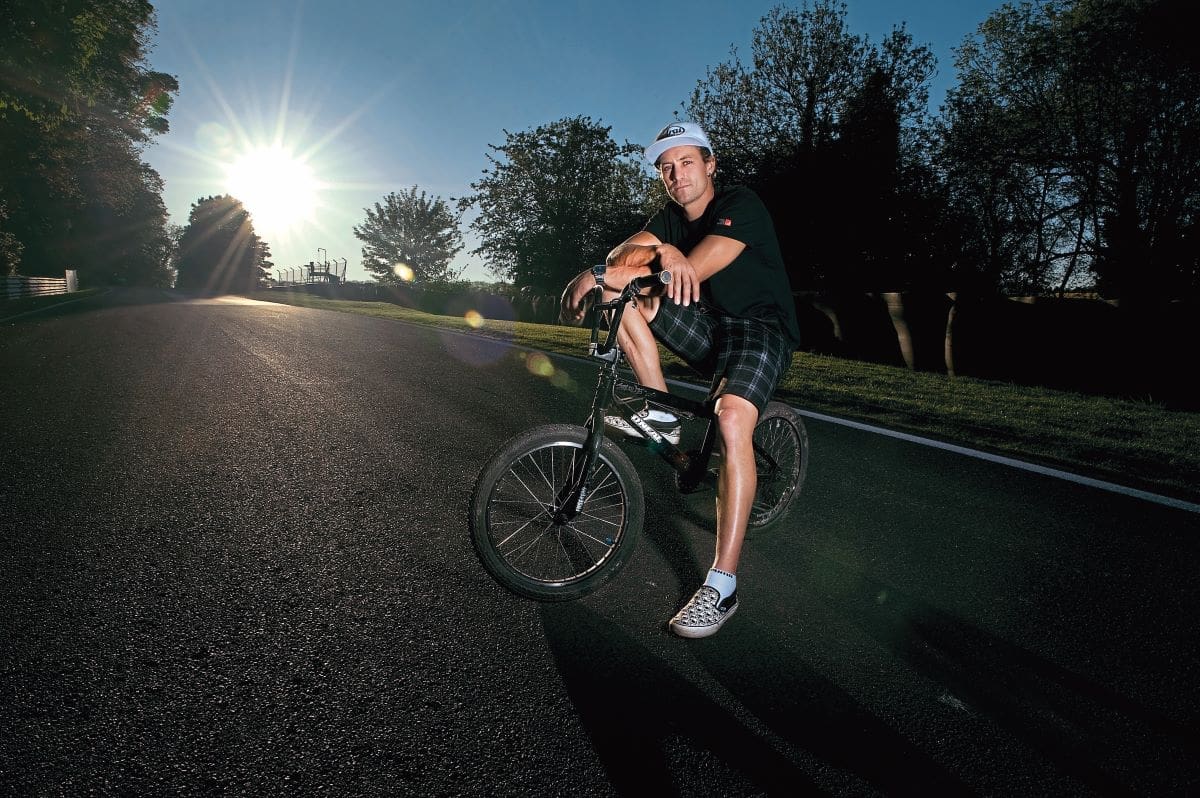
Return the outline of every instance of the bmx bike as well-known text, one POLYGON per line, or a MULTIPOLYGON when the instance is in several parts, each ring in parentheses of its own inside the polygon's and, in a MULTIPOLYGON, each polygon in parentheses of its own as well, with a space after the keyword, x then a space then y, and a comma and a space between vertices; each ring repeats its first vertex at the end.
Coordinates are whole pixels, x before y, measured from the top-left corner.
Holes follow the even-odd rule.
MULTIPOLYGON (((708 397, 701 402, 646 387, 621 375, 622 354, 616 335, 628 303, 645 289, 670 283, 669 271, 634 279, 614 300, 592 304, 589 356, 601 362, 589 418, 583 426, 552 424, 538 425, 509 439, 484 465, 474 486, 469 513, 470 536, 484 568, 502 585, 520 596, 540 601, 562 601, 580 598, 612 579, 629 559, 643 528, 645 492, 638 472, 629 457, 605 433, 605 414, 619 414, 645 436, 637 443, 647 446, 675 469, 676 486, 685 494, 712 485, 718 468, 712 466, 718 435, 715 406, 724 381, 715 377, 708 397), (644 399, 653 407, 668 408, 683 420, 707 420, 700 448, 685 452, 648 425, 638 414, 644 399), (608 317, 607 337, 601 342, 601 322, 608 317)), ((783 520, 800 491, 806 474, 809 454, 807 431, 799 415, 786 405, 772 400, 760 415, 752 437, 758 483, 747 530, 771 529, 783 520)))

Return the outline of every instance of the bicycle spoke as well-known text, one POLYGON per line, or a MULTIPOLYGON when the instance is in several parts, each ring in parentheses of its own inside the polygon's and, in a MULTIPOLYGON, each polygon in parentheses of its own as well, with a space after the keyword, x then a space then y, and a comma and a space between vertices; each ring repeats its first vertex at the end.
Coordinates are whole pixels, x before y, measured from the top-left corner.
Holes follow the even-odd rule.
POLYGON ((800 477, 802 444, 796 427, 786 419, 777 417, 766 420, 756 428, 754 436, 754 448, 758 485, 752 505, 751 520, 754 525, 763 524, 779 515, 781 509, 788 505, 800 477))
POLYGON ((621 452, 601 451, 588 481, 589 489, 579 507, 563 505, 571 497, 579 498, 578 484, 584 464, 586 437, 570 427, 536 435, 529 448, 514 448, 510 460, 498 459, 490 476, 482 477, 473 500, 473 539, 486 567, 499 581, 519 593, 537 598, 585 593, 612 576, 633 544, 641 523, 640 505, 629 504, 642 498, 635 471, 621 452))
MULTIPOLYGON (((605 560, 621 527, 624 513, 620 487, 610 469, 601 468, 596 475, 598 491, 590 494, 583 510, 572 523, 559 528, 552 521, 541 527, 542 521, 551 521, 547 502, 532 503, 527 499, 493 501, 493 509, 516 513, 523 507, 538 510, 532 518, 508 520, 504 515, 493 519, 493 527, 501 530, 517 525, 494 544, 509 563, 533 577, 549 581, 581 577, 605 560)), ((530 477, 539 484, 543 482, 553 491, 556 480, 569 478, 577 462, 574 453, 569 460, 552 451, 535 464, 532 454, 522 465, 530 475, 512 474, 514 481, 526 492, 537 499, 531 486, 530 477)))
MULTIPOLYGON (((515 480, 528 492, 535 502, 542 504, 537 495, 516 472, 514 468, 510 473, 515 480)), ((551 484, 547 480, 547 485, 551 484)))
POLYGON ((551 524, 541 531, 532 536, 528 542, 511 550, 507 557, 513 562, 519 562, 525 554, 533 548, 537 543, 543 539, 554 526, 552 522, 551 524))
POLYGON ((594 535, 587 532, 579 528, 574 524, 569 524, 566 528, 577 535, 592 541, 602 546, 607 547, 611 545, 611 540, 602 540, 594 535))
MULTIPOLYGON (((549 514, 538 514, 540 515, 526 521, 517 529, 502 539, 496 542, 497 548, 502 548, 514 537, 518 535, 527 528, 532 525, 540 519, 541 515, 545 515, 547 520, 549 520, 549 514)), ((521 523, 519 520, 507 523, 521 523)))

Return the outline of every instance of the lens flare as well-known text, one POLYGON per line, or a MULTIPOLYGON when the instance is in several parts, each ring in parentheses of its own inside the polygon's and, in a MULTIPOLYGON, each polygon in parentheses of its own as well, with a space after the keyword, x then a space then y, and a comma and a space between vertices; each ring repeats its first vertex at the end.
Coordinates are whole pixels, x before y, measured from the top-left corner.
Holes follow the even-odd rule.
POLYGON ((576 391, 576 385, 574 381, 567 372, 560 370, 556 370, 554 374, 550 377, 551 384, 556 388, 567 391, 576 391))
POLYGON ((406 282, 411 282, 414 278, 414 271, 406 264, 398 262, 393 267, 393 273, 400 279, 406 282))
POLYGON ((549 378, 553 376, 556 370, 548 357, 544 353, 536 352, 529 355, 526 360, 526 368, 533 374, 537 376, 549 378))
POLYGON ((474 329, 480 329, 484 324, 484 318, 478 311, 470 310, 463 315, 468 326, 474 329))

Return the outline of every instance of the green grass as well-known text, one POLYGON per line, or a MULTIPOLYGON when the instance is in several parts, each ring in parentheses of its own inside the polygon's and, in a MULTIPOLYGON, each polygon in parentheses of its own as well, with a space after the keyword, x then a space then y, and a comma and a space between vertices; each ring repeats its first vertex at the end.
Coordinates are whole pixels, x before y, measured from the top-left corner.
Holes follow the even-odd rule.
MULTIPOLYGON (((1174 410, 1155 403, 1096 396, 932 373, 798 352, 776 396, 799 408, 878 425, 1062 469, 1195 502, 1200 501, 1200 413, 1174 410)), ((486 320, 477 329, 461 318, 432 315, 386 303, 327 300, 306 295, 262 292, 256 298, 322 309, 365 314, 501 338, 523 346, 559 353, 579 355, 585 352, 588 331, 572 327, 486 320)), ((684 378, 696 376, 675 358, 664 352, 664 366, 669 375, 684 378)))

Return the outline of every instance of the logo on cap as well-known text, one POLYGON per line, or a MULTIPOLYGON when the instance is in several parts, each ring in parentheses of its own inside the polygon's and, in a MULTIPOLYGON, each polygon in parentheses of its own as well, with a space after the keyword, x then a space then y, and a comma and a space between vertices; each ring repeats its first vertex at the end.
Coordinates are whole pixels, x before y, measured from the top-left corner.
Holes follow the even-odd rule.
POLYGON ((681 135, 685 132, 685 127, 678 125, 674 125, 666 127, 657 139, 659 140, 666 138, 681 135))

